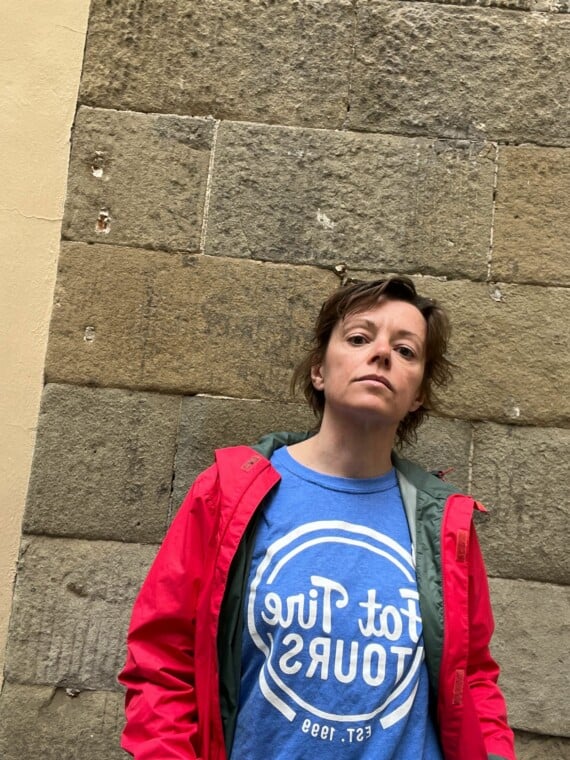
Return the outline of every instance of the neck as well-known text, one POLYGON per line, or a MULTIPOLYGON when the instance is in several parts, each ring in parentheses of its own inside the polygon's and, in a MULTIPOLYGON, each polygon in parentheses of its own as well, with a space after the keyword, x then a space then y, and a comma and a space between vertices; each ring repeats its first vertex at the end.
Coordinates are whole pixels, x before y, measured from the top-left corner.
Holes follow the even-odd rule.
POLYGON ((289 447, 292 457, 304 465, 321 473, 350 478, 364 478, 375 477, 388 473, 392 467, 391 454, 395 438, 395 429, 368 425, 355 426, 353 421, 350 425, 342 425, 336 421, 334 425, 330 424, 325 413, 319 432, 311 438, 289 447))

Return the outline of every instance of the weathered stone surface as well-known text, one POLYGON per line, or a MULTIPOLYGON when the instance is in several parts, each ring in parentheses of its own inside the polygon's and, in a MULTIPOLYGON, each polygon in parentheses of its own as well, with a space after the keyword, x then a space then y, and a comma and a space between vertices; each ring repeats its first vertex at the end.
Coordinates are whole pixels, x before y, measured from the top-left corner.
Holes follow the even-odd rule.
POLYGON ((147 543, 161 541, 166 526, 181 398, 164 395, 48 384, 44 392, 23 530, 33 533, 147 543))
POLYGON ((224 123, 218 132, 205 252, 214 255, 227 255, 283 262, 333 265, 343 261, 350 267, 375 271, 421 272, 485 280, 491 227, 495 148, 482 142, 413 139, 388 136, 224 123))
POLYGON ((199 3, 189 3, 184 0, 146 0, 144 5, 135 0, 96 0, 92 2, 80 97, 80 102, 113 108, 198 115, 213 115, 217 118, 340 127, 346 114, 349 74, 355 17, 351 0, 312 2, 249 0, 205 0, 199 3))
MULTIPOLYGON (((439 0, 439 4, 447 5, 484 7, 499 8, 508 10, 529 11, 544 13, 567 13, 570 9, 570 5, 569 0, 439 0)), ((431 2, 431 0, 416 0, 420 2, 431 2)))
POLYGON ((24 686, 6 683, 0 697, 0 757, 4 760, 88 760, 126 760, 129 756, 119 748, 119 739, 124 721, 123 704, 123 695, 118 693, 84 691, 71 698, 63 688, 24 686))
POLYGON ((525 147, 509 148, 500 147, 499 152, 499 164, 496 212, 494 230, 494 245, 491 270, 493 279, 570 285, 570 274, 568 241, 570 236, 570 150, 525 147))
POLYGON ((570 739, 559 737, 553 737, 530 734, 523 732, 515 731, 515 744, 517 756, 517 760, 570 760, 570 739))
POLYGON ((118 690, 117 674, 124 663, 126 635, 132 604, 156 551, 156 547, 108 542, 39 538, 24 538, 19 563, 6 657, 6 679, 11 682, 85 689, 118 690))
POLYGON ((74 127, 63 229, 63 236, 69 239, 175 250, 197 251, 199 247, 205 192, 214 124, 212 120, 196 119, 180 116, 108 111, 100 109, 80 108, 74 127))
MULTIPOLYGON (((176 470, 172 499, 173 510, 177 509, 191 484, 200 472, 212 463, 214 450, 219 447, 253 443, 266 433, 283 430, 296 431, 309 430, 315 425, 315 417, 305 404, 277 403, 268 401, 193 397, 183 401, 175 470, 176 470)), ((456 484, 463 490, 467 488, 469 452, 471 429, 468 423, 437 418, 428 419, 419 431, 417 444, 403 448, 402 455, 415 461, 430 470, 454 468, 447 479, 456 484)))
MULTIPOLYGON (((314 268, 199 256, 187 256, 68 243, 62 249, 46 368, 49 381, 118 386, 288 401, 290 373, 306 348, 308 332, 323 298, 337 285, 333 274, 314 268)), ((449 308, 455 330, 451 357, 459 366, 458 381, 447 391, 443 408, 449 416, 510 422, 564 425, 570 417, 570 394, 561 393, 570 374, 570 351, 565 350, 570 334, 570 292, 566 289, 510 285, 492 286, 464 281, 445 282, 428 277, 418 280, 422 291, 437 297, 449 308)))
POLYGON ((194 479, 213 462, 213 452, 220 447, 253 443, 266 433, 282 430, 299 431, 307 430, 315 425, 315 417, 305 404, 283 403, 271 401, 194 397, 183 400, 175 468, 176 472, 172 497, 173 510, 177 509, 194 479))
POLYGON ((497 285, 463 282, 444 282, 431 278, 417 278, 419 290, 439 299, 449 312, 453 329, 450 357, 456 364, 455 380, 443 395, 443 408, 448 413, 461 418, 523 424, 566 425, 570 417, 570 393, 565 392, 570 374, 570 291, 566 289, 503 284, 497 285))
POLYGON ((332 273, 308 267, 278 266, 264 263, 79 244, 65 244, 62 249, 46 368, 48 380, 70 382, 234 396, 287 399, 291 372, 302 353, 320 302, 339 282, 332 273), (92 339, 85 341, 86 329, 92 339))
POLYGON ((570 588, 547 584, 499 579, 494 578, 490 583, 496 626, 492 650, 503 671, 501 683, 508 705, 511 724, 519 729, 544 734, 570 736, 570 716, 566 707, 570 702, 570 682, 567 676, 569 663, 568 636, 570 628, 570 588))
POLYGON ((429 471, 449 471, 444 476, 446 481, 455 485, 463 492, 468 490, 469 470, 469 456, 471 441, 471 426, 467 422, 436 417, 431 417, 426 420, 418 430, 418 439, 416 443, 402 448, 402 455, 416 462, 429 471))
MULTIPOLYGON (((500 8, 509 10, 530 11, 548 13, 564 13, 570 11, 570 4, 569 0, 439 0, 439 4, 448 5, 488 7, 500 8)), ((421 1, 431 2, 431 0, 418 0, 421 1)))
POLYGON ((381 0, 359 4, 354 61, 351 73, 350 108, 346 124, 351 128, 387 132, 524 141, 565 145, 570 143, 570 111, 560 94, 570 90, 570 60, 567 39, 570 19, 558 14, 536 14, 381 0))
POLYGON ((570 584, 570 564, 568 560, 568 525, 570 521, 570 504, 568 499, 567 470, 570 457, 570 430, 548 428, 504 427, 490 424, 478 426, 475 432, 473 467, 473 492, 491 511, 490 519, 483 521, 479 528, 489 572, 494 575, 570 584))

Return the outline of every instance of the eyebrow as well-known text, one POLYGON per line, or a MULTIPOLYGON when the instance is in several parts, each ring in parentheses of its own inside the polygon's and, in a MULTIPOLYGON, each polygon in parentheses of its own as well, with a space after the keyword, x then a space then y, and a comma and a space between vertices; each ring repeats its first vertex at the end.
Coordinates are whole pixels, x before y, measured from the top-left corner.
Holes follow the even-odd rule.
MULTIPOLYGON (((354 319, 356 324, 361 324, 371 330, 376 330, 378 326, 374 322, 368 319, 363 318, 359 318, 355 314, 352 318, 354 319)), ((395 336, 398 337, 404 337, 413 338, 421 342, 421 338, 418 334, 408 330, 401 329, 396 331, 395 336)), ((350 317, 346 317, 344 321, 346 325, 346 323, 350 317)))
POLYGON ((407 337, 414 338, 418 340, 421 340, 419 335, 413 332, 414 331, 402 330, 404 329, 396 331, 396 336, 399 337, 407 337))

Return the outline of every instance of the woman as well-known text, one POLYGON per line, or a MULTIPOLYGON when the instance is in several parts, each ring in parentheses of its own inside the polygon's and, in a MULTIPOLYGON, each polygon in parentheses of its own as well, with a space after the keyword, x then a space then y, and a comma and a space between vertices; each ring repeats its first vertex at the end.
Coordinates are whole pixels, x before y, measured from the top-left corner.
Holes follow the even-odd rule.
POLYGON ((513 737, 507 724, 504 700, 497 686, 498 669, 487 650, 493 627, 485 570, 472 523, 472 512, 481 506, 393 452, 394 445, 410 439, 435 400, 434 388, 447 382, 451 370, 445 355, 449 333, 447 317, 436 303, 417 294, 411 279, 395 277, 342 287, 324 303, 316 323, 313 349, 296 371, 293 384, 301 387, 320 422, 314 435, 279 434, 266 437, 254 448, 238 447, 216 451, 216 463, 196 480, 168 533, 135 604, 128 642, 128 660, 120 679, 127 688, 127 721, 122 744, 138 760, 257 758, 370 758, 392 760, 514 760, 513 737))

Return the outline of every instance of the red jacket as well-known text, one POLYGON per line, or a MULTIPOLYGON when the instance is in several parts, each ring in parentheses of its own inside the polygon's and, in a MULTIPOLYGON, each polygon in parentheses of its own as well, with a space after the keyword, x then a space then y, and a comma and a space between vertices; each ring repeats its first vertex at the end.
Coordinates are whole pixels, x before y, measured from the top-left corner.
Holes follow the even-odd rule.
MULTIPOLYGON (((280 479, 266 458, 246 446, 216 451, 216 464, 200 475, 181 506, 137 598, 128 635, 128 658, 119 680, 127 687, 126 706, 127 721, 121 745, 138 760, 226 760, 220 691, 218 636, 221 610, 233 560, 249 524, 259 505, 280 479)), ((488 652, 493 623, 483 559, 472 526, 472 511, 479 506, 469 497, 453 494, 449 487, 405 460, 394 458, 412 535, 416 536, 417 573, 428 671, 437 703, 438 726, 445 760, 514 760, 513 736, 507 724, 504 700, 497 685, 498 668, 488 652)))

